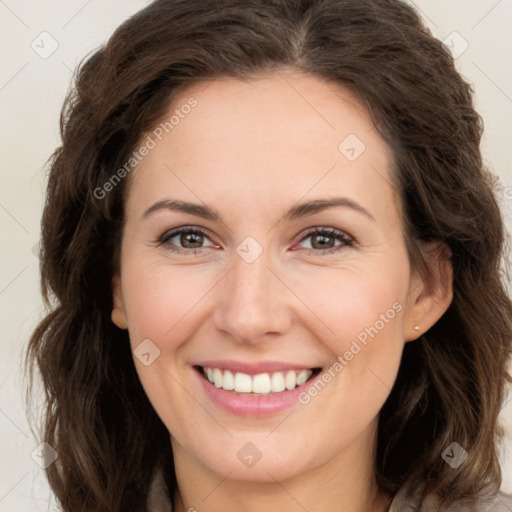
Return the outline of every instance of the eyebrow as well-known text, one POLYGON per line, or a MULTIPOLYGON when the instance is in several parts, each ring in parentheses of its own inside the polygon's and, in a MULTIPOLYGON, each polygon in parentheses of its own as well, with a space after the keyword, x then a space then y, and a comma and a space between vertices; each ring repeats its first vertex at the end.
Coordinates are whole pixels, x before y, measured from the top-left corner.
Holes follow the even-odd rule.
MULTIPOLYGON (((328 208, 337 207, 344 207, 349 208, 364 215, 375 222, 374 216, 366 209, 350 198, 342 197, 328 199, 317 199, 295 205, 286 211, 282 218, 286 221, 291 221, 314 214, 328 208)), ((207 206, 183 201, 165 199, 155 203, 151 206, 143 213, 142 218, 146 218, 151 214, 157 211, 166 210, 183 212, 203 218, 207 220, 215 221, 222 220, 220 214, 215 210, 207 206)))

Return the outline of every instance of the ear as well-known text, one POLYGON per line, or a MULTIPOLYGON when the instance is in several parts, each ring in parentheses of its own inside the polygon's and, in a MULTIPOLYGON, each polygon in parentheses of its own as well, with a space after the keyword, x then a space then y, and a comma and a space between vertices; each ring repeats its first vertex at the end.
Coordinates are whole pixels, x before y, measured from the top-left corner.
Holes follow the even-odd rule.
POLYGON ((124 301, 122 291, 121 280, 119 274, 115 274, 112 279, 111 288, 113 300, 113 309, 111 315, 112 322, 118 327, 122 329, 127 329, 128 325, 127 318, 124 306, 124 301))
POLYGON ((411 341, 416 339, 433 326, 445 312, 451 304, 453 297, 453 270, 451 262, 452 253, 446 244, 439 242, 430 242, 419 246, 425 260, 426 268, 414 270, 412 275, 407 303, 404 333, 405 341, 411 341))

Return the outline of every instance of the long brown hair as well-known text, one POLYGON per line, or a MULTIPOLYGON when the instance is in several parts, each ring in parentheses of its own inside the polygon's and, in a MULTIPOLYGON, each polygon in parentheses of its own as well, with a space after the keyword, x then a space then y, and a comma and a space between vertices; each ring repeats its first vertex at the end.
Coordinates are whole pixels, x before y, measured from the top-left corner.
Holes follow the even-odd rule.
POLYGON ((495 197, 493 178, 483 165, 479 147, 483 124, 473 105, 473 91, 456 70, 452 56, 431 34, 411 6, 394 0, 157 0, 123 23, 104 46, 82 61, 61 113, 62 145, 52 154, 42 226, 41 285, 48 312, 31 337, 26 356, 30 384, 27 395, 33 392, 34 366, 39 370, 45 392, 46 406, 41 435, 60 455, 47 470, 49 482, 64 511, 144 511, 152 478, 158 468, 164 469, 170 497, 176 484, 169 434, 148 400, 136 374, 127 333, 111 324, 111 276, 118 263, 127 177, 105 192, 104 184, 127 163, 143 136, 163 116, 175 92, 191 83, 224 75, 243 78, 289 66, 351 89, 366 106, 381 134, 393 150, 395 185, 402 199, 405 231, 412 264, 421 266, 416 242, 438 240, 449 246, 454 271, 452 304, 440 320, 417 341, 406 344, 397 380, 380 413, 375 469, 380 487, 391 495, 404 486, 412 491, 426 482, 425 493, 435 493, 449 503, 475 495, 485 485, 500 486, 501 478, 497 449, 502 433, 497 424, 506 381, 512 381, 506 370, 512 339, 512 305, 504 289, 504 226, 495 197), (468 452, 468 460, 454 471, 440 455, 454 441, 468 452))

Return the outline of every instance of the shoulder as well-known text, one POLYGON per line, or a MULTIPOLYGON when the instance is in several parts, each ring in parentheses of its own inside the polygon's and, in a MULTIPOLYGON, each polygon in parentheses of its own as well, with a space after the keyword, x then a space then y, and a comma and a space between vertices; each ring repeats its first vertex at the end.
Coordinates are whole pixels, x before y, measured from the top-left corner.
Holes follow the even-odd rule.
POLYGON ((512 512, 512 496, 500 492, 497 494, 492 494, 484 496, 475 502, 463 503, 459 505, 461 512, 512 512))
MULTIPOLYGON (((487 510, 494 512, 512 512, 512 495, 506 494, 501 492, 494 497, 494 502, 490 504, 490 508, 487 510)), ((481 509, 484 510, 486 509, 481 509)))
POLYGON ((162 471, 159 468, 154 475, 151 484, 148 495, 147 504, 147 509, 153 512, 172 512, 172 502, 167 493, 166 487, 162 471))
POLYGON ((478 499, 461 501, 448 507, 440 505, 440 501, 434 495, 428 495, 418 509, 419 502, 418 497, 419 491, 415 494, 411 496, 402 488, 397 494, 392 502, 388 512, 512 512, 512 495, 501 492, 496 493, 486 489, 481 493, 478 499))
MULTIPOLYGON (((512 496, 501 492, 498 493, 486 495, 474 502, 465 502, 458 505, 450 507, 449 510, 455 512, 512 512, 512 496)), ((439 512, 448 512, 448 508, 442 508, 439 512)))

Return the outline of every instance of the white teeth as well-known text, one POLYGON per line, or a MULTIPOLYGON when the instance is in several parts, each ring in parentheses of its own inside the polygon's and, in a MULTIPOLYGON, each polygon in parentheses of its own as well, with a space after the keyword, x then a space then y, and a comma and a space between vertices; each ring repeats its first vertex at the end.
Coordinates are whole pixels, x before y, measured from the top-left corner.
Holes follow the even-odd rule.
POLYGON ((221 370, 217 368, 216 367, 213 371, 214 379, 214 385, 219 388, 221 388, 223 384, 223 376, 221 370))
POLYGON ((289 370, 286 375, 285 380, 285 385, 288 390, 293 390, 296 386, 296 374, 293 370, 289 370))
POLYGON ((305 383, 311 374, 307 370, 303 370, 302 372, 298 374, 297 379, 297 386, 299 386, 305 383))
POLYGON ((253 377, 252 386, 252 392, 255 393, 262 394, 266 393, 270 393, 271 389, 271 383, 269 373, 259 374, 253 377))
POLYGON ((259 394, 278 393, 287 390, 292 390, 306 382, 313 375, 313 370, 291 370, 284 372, 263 373, 252 376, 238 371, 234 374, 228 370, 222 370, 218 368, 203 368, 203 372, 209 381, 217 387, 229 391, 234 391, 238 393, 250 393, 259 394))
POLYGON ((252 390, 252 381, 250 376, 246 374, 242 373, 236 373, 234 380, 234 390, 237 392, 243 392, 250 393, 252 390))
POLYGON ((228 390, 234 390, 234 376, 232 372, 228 370, 227 369, 224 373, 223 380, 223 389, 228 390))
POLYGON ((271 384, 271 388, 272 392, 279 392, 284 391, 285 387, 285 383, 283 374, 280 372, 275 372, 272 376, 271 384))

